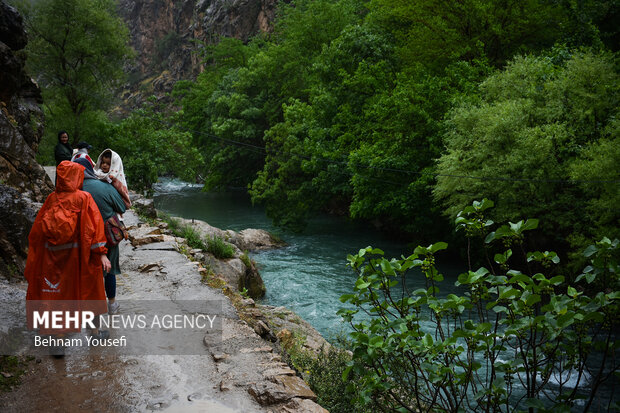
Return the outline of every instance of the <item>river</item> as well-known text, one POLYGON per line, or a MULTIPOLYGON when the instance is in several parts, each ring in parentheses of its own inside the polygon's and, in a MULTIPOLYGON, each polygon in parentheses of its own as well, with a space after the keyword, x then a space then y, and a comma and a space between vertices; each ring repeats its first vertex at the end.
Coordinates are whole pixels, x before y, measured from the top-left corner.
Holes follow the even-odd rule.
MULTIPOLYGON (((302 234, 285 232, 273 226, 261 207, 252 205, 249 197, 244 191, 207 193, 202 191, 200 186, 190 185, 174 180, 164 180, 157 185, 154 200, 156 208, 171 215, 202 220, 218 228, 238 231, 247 228, 260 228, 279 235, 288 245, 283 248, 250 254, 256 262, 267 289, 263 303, 290 308, 314 326, 324 337, 331 339, 348 331, 347 327, 336 313, 343 305, 338 298, 343 294, 351 293, 357 276, 347 265, 347 256, 369 245, 384 250, 387 257, 398 257, 402 254, 409 255, 413 251, 406 245, 392 240, 369 226, 338 217, 324 215, 313 219, 302 234)), ((411 287, 422 287, 425 281, 420 276, 412 278, 411 287)), ((453 278, 457 274, 456 267, 447 266, 448 272, 453 278)), ((446 281, 444 287, 453 289, 453 282, 446 281)))
MULTIPOLYGON (((273 226, 261 207, 252 205, 248 195, 243 191, 220 193, 203 193, 200 187, 173 180, 166 180, 157 184, 154 198, 156 208, 174 216, 202 220, 216 227, 238 231, 247 228, 261 228, 276 234, 287 243, 287 247, 251 254, 252 258, 257 262, 267 290, 263 303, 290 308, 310 323, 329 341, 350 331, 348 327, 336 313, 338 309, 344 306, 339 300, 340 295, 352 292, 356 277, 355 273, 346 266, 346 256, 370 245, 384 250, 388 258, 411 254, 413 247, 392 240, 368 226, 342 218, 324 215, 313 219, 302 234, 284 232, 273 226)), ((441 285, 442 294, 452 293, 463 294, 454 284, 458 275, 466 266, 443 253, 437 255, 438 266, 446 278, 441 285)), ((423 287, 425 283, 420 273, 414 273, 407 279, 408 287, 413 289, 423 287)), ((602 401, 607 401, 613 392, 606 384, 599 392, 602 401)), ((587 381, 579 386, 587 389, 587 381)))

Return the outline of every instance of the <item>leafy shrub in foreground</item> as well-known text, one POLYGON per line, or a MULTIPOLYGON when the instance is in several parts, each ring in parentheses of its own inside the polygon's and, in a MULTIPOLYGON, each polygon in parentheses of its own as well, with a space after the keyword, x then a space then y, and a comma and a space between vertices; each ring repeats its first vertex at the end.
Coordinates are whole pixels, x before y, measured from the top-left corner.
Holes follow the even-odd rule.
POLYGON ((548 251, 525 252, 523 245, 525 231, 537 228, 538 220, 521 221, 490 230, 494 223, 484 218, 484 211, 493 205, 490 200, 475 203, 458 214, 456 224, 470 237, 482 240, 487 250, 500 243, 499 252, 488 257, 488 268, 470 269, 459 276, 457 284, 465 289, 464 295, 440 295, 439 285, 444 278, 435 265, 435 253, 448 247, 446 243, 436 243, 426 247, 417 247, 411 256, 387 261, 381 250, 368 247, 348 257, 349 264, 358 274, 354 293, 341 296, 341 301, 352 304, 356 309, 342 309, 338 312, 353 326, 352 341, 353 359, 343 376, 346 380, 353 373, 360 378, 354 381, 360 403, 379 406, 383 411, 484 411, 489 412, 578 408, 588 412, 595 404, 611 408, 615 396, 601 396, 601 386, 613 379, 619 370, 620 356, 614 334, 618 327, 620 295, 618 288, 618 240, 604 239, 586 251, 592 262, 577 279, 577 286, 566 285, 563 275, 546 275, 559 260, 556 254, 548 251), (426 281, 426 288, 409 291, 404 282, 414 268, 419 268, 426 281), (606 290, 585 295, 584 291, 596 290, 597 282, 604 282, 606 290), (369 319, 359 322, 352 319, 360 311, 370 315, 369 319))

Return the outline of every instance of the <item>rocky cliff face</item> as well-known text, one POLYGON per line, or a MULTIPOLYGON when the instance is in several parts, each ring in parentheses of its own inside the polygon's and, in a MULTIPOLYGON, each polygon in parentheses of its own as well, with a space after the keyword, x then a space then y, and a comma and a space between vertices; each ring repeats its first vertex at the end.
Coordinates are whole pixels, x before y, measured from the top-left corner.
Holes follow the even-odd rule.
POLYGON ((43 132, 43 112, 39 106, 42 102, 39 89, 24 71, 25 56, 22 52, 27 40, 21 17, 14 8, 0 1, 0 275, 9 276, 23 273, 27 252, 27 237, 38 209, 37 203, 42 203, 53 188, 52 182, 34 158, 43 132))
POLYGON ((124 106, 133 107, 139 106, 145 96, 155 95, 160 97, 171 90, 175 82, 180 79, 192 79, 202 70, 201 59, 199 52, 203 43, 214 43, 221 37, 233 37, 246 41, 259 32, 270 32, 275 16, 277 0, 119 0, 120 14, 130 29, 131 43, 137 53, 136 62, 130 69, 130 85, 123 95, 124 106))
MULTIPOLYGON (((235 37, 245 41, 257 33, 270 31, 274 19, 277 0, 119 0, 119 9, 130 29, 132 44, 137 53, 136 62, 130 69, 131 85, 123 96, 124 108, 139 107, 144 97, 154 95, 164 98, 178 79, 192 79, 202 70, 200 56, 197 52, 201 47, 201 42, 211 43, 223 36, 235 37)), ((26 36, 21 17, 14 8, 0 0, 0 275, 17 275, 23 273, 27 252, 27 237, 39 206, 53 189, 52 183, 35 159, 43 128, 44 117, 40 107, 42 100, 39 88, 24 71, 26 36)))

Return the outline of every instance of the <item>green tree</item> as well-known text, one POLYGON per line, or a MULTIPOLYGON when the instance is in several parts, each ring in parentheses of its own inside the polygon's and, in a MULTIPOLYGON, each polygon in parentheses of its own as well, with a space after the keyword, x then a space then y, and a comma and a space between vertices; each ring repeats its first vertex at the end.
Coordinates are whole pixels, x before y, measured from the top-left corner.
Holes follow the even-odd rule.
POLYGON ((437 75, 421 66, 399 71, 399 61, 388 38, 363 25, 351 25, 344 28, 338 37, 329 43, 315 59, 310 74, 309 98, 307 102, 300 99, 291 100, 284 106, 284 121, 275 125, 265 133, 267 153, 265 167, 253 183, 250 191, 254 200, 265 204, 267 213, 277 223, 300 229, 308 217, 320 210, 344 212, 355 218, 378 219, 385 225, 402 233, 415 234, 421 239, 442 232, 441 217, 432 200, 431 191, 434 180, 434 162, 442 148, 440 131, 441 119, 458 94, 476 93, 476 86, 488 69, 484 64, 454 63, 437 75))
POLYGON ((128 44, 128 30, 116 13, 116 2, 112 0, 41 0, 34 2, 19 1, 19 6, 24 14, 28 32, 30 37, 27 49, 29 70, 36 78, 42 89, 48 120, 48 139, 52 139, 57 129, 66 129, 75 145, 79 140, 91 137, 96 132, 88 128, 98 111, 104 111, 110 107, 115 89, 124 78, 123 63, 132 54, 128 44))
POLYGON ((183 118, 192 129, 195 140, 204 152, 207 170, 206 188, 219 188, 231 185, 246 186, 256 178, 256 173, 263 169, 265 154, 263 137, 266 131, 283 120, 283 104, 292 99, 308 100, 309 75, 314 59, 326 44, 338 35, 343 27, 353 20, 359 19, 355 13, 354 1, 344 0, 333 2, 325 0, 315 1, 304 0, 289 4, 282 1, 279 6, 279 18, 269 39, 258 38, 245 47, 226 39, 227 44, 233 43, 231 52, 226 53, 224 47, 215 46, 206 53, 206 62, 212 65, 195 85, 184 85, 185 89, 179 91, 183 96, 183 118))
POLYGON ((265 204, 267 213, 276 223, 300 230, 310 215, 325 208, 347 209, 351 198, 350 173, 347 160, 348 154, 363 138, 358 132, 364 127, 363 116, 364 109, 375 94, 388 86, 394 73, 389 70, 390 47, 381 37, 358 25, 352 25, 343 29, 340 36, 324 47, 320 55, 316 57, 310 73, 309 103, 300 99, 292 99, 284 106, 284 121, 275 125, 265 133, 267 156, 265 166, 253 183, 250 191, 254 200, 265 204))
POLYGON ((486 64, 459 62, 450 65, 441 73, 435 74, 420 66, 398 73, 394 86, 380 92, 366 110, 358 133, 365 135, 363 142, 350 150, 349 163, 354 175, 352 181, 354 193, 350 209, 353 217, 372 219, 379 218, 390 226, 408 234, 414 234, 417 241, 429 241, 435 237, 449 232, 447 220, 441 219, 441 210, 432 198, 432 189, 435 183, 435 161, 443 150, 441 120, 457 98, 462 95, 477 96, 476 83, 488 72, 486 64))
POLYGON ((618 167, 613 167, 617 151, 601 151, 603 147, 617 141, 617 129, 614 125, 620 96, 619 79, 613 56, 589 51, 568 54, 563 51, 557 51, 549 56, 518 57, 509 63, 505 70, 493 75, 481 84, 482 101, 465 103, 454 109, 448 116, 444 138, 446 149, 436 165, 439 175, 434 193, 452 217, 464 205, 481 196, 497 199, 496 215, 499 220, 513 220, 522 214, 539 217, 544 224, 544 234, 556 234, 557 247, 565 247, 567 238, 581 247, 586 239, 599 238, 604 235, 597 230, 606 229, 617 235, 618 208, 607 209, 605 201, 597 203, 609 193, 617 198, 618 167), (583 169, 594 160, 610 165, 610 169, 591 168, 588 173, 583 169), (601 183, 572 181, 576 177, 614 182, 601 183))
MULTIPOLYGON (((603 130, 601 139, 585 146, 580 157, 571 164, 570 177, 578 181, 584 197, 586 211, 592 219, 593 234, 609 234, 613 237, 620 237, 620 214, 617 209, 620 204, 620 173, 619 169, 620 161, 620 113, 617 112, 611 121, 603 130), (599 179, 602 177, 609 178, 604 180, 599 179)), ((574 240, 577 245, 583 245, 587 243, 587 233, 574 240)))
POLYGON ((123 160, 124 168, 129 187, 136 189, 150 189, 160 176, 169 175, 191 182, 195 181, 198 173, 202 167, 202 157, 198 150, 191 143, 191 135, 175 126, 177 120, 166 117, 163 108, 159 107, 151 100, 143 105, 142 109, 134 110, 131 115, 119 123, 109 124, 107 130, 100 132, 106 137, 101 142, 102 149, 108 147, 119 153, 123 160))
POLYGON ((543 49, 552 45, 562 37, 564 23, 567 19, 563 10, 558 4, 544 0, 500 0, 494 1, 468 0, 454 2, 435 0, 371 0, 368 5, 369 10, 368 21, 392 35, 402 57, 407 63, 422 63, 428 67, 439 68, 457 60, 471 61, 482 58, 488 58, 493 65, 501 65, 515 54, 543 49))
MULTIPOLYGON (((250 56, 256 53, 256 41, 247 46, 237 39, 223 37, 215 44, 205 44, 200 50, 205 70, 200 73, 195 81, 181 80, 175 84, 173 94, 182 108, 181 122, 183 126, 191 130, 205 132, 211 131, 211 121, 209 107, 206 103, 229 70, 245 67, 250 56)), ((209 138, 200 134, 195 134, 195 143, 202 147, 208 145, 209 138)))
POLYGON ((558 3, 563 9, 567 17, 564 40, 569 44, 573 46, 599 46, 602 44, 612 51, 617 52, 620 45, 620 31, 617 22, 620 17, 620 1, 616 0, 582 0, 578 1, 568 0, 562 0, 558 3))

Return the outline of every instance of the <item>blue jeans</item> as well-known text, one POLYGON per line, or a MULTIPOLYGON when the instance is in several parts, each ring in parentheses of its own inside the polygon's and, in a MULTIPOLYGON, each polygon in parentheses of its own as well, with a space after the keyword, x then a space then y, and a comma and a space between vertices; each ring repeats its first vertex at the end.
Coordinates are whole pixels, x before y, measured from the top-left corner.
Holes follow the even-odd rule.
POLYGON ((108 299, 112 299, 115 298, 116 294, 116 275, 111 273, 105 273, 104 276, 104 280, 106 295, 108 299))

